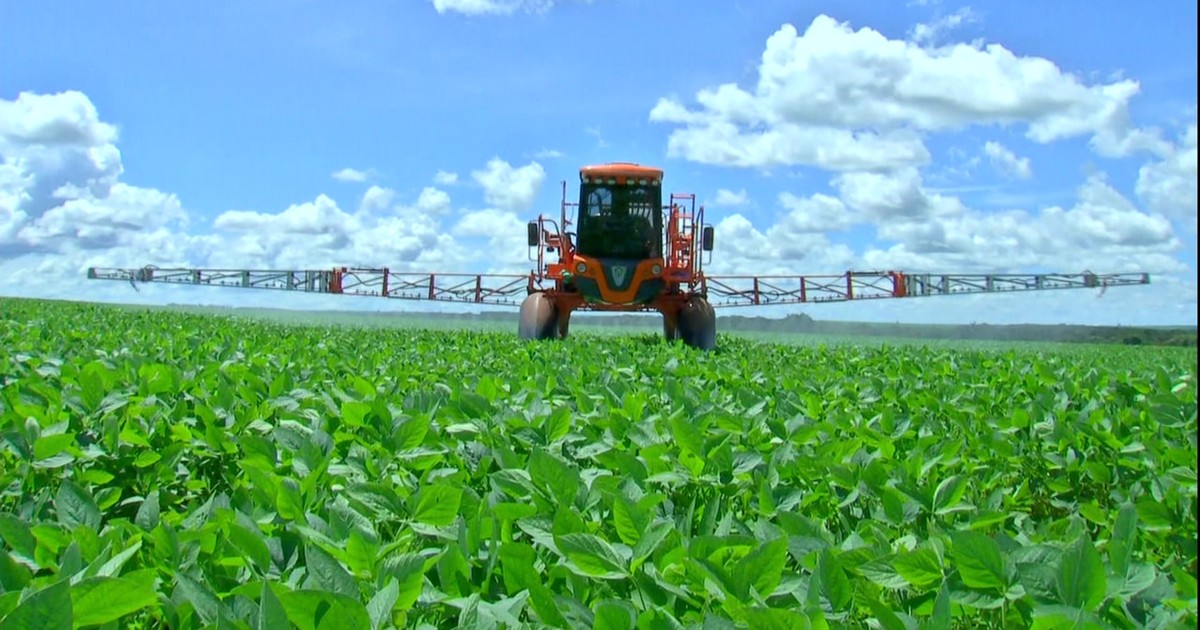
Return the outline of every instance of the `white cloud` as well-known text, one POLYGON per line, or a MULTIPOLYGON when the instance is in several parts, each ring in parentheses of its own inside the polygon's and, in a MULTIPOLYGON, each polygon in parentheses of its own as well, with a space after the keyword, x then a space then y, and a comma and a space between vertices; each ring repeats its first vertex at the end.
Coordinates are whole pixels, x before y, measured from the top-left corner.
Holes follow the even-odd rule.
POLYGON ((801 198, 789 192, 784 192, 779 195, 779 203, 789 211, 780 222, 784 230, 792 234, 817 233, 845 229, 854 223, 853 219, 848 209, 840 199, 819 193, 807 198, 801 198))
POLYGON ((479 185, 483 187, 485 201, 502 209, 513 211, 524 211, 531 207, 546 177, 543 167, 538 162, 532 162, 522 167, 514 168, 508 162, 498 158, 491 158, 484 169, 472 171, 472 176, 479 185))
POLYGON ((386 210, 392 203, 395 197, 395 191, 375 185, 371 185, 364 193, 359 204, 359 212, 363 214, 372 214, 386 210))
POLYGON ((839 191, 842 199, 849 207, 864 213, 861 220, 883 224, 899 220, 923 221, 933 217, 946 217, 961 214, 963 206, 957 197, 943 195, 927 191, 922 185, 922 175, 912 167, 890 172, 873 172, 859 171, 838 174, 831 182, 839 191))
POLYGON ((1093 148, 1102 155, 1122 155, 1141 150, 1164 151, 1164 146, 1153 130, 1131 129, 1128 118, 1128 102, 1140 90, 1137 82, 1126 80, 1089 86, 1042 57, 1020 56, 997 44, 956 44, 927 49, 909 41, 889 39, 872 28, 854 29, 823 15, 815 18, 802 35, 789 23, 768 38, 758 70, 758 83, 748 90, 730 82, 696 93, 697 109, 689 109, 675 98, 662 98, 650 112, 650 120, 678 125, 669 135, 668 154, 707 164, 752 167, 807 165, 835 171, 892 169, 923 165, 931 159, 921 134, 952 131, 973 125, 1023 125, 1028 138, 1039 143, 1090 135, 1093 148))
POLYGON ((918 44, 926 44, 933 43, 947 33, 965 24, 977 21, 977 15, 968 7, 964 7, 953 13, 938 18, 931 22, 918 24, 912 29, 911 39, 918 44))
POLYGON ((1195 232, 1197 223, 1197 126, 1194 121, 1188 127, 1177 146, 1172 146, 1162 160, 1146 164, 1139 171, 1135 192, 1149 207, 1167 216, 1182 220, 1195 232))
POLYGON ((845 269, 852 265, 856 257, 852 249, 844 244, 833 243, 817 229, 813 217, 807 212, 827 205, 835 206, 841 203, 822 194, 808 200, 788 199, 792 205, 789 214, 777 223, 762 231, 740 213, 729 215, 716 224, 712 264, 706 267, 711 274, 749 274, 764 275, 805 273, 800 267, 810 270, 845 269))
POLYGON ((720 207, 733 207, 747 205, 749 202, 748 194, 744 188, 736 192, 723 188, 718 190, 712 205, 720 207))
POLYGON ((487 247, 480 254, 491 262, 488 273, 527 273, 531 265, 528 260, 529 250, 526 239, 526 221, 522 220, 515 212, 493 208, 466 213, 451 231, 457 236, 487 238, 487 247))
POLYGON ((544 12, 553 6, 555 0, 431 0, 434 8, 440 14, 444 14, 454 12, 469 16, 492 15, 510 15, 519 11, 532 12, 544 12))
MULTIPOLYGON (((495 262, 492 250, 481 245, 506 236, 488 233, 485 239, 465 231, 456 237, 440 221, 453 210, 449 194, 433 186, 424 187, 409 204, 397 204, 397 192, 373 184, 364 192, 354 213, 343 209, 334 198, 323 194, 277 211, 241 209, 222 212, 210 221, 189 212, 182 200, 172 194, 119 181, 123 169, 112 126, 100 122, 86 96, 76 93, 23 97, 15 101, 0 101, 0 265, 0 292, 59 298, 116 294, 121 287, 85 281, 83 273, 88 266, 133 268, 143 265, 267 269, 307 269, 340 266, 388 266, 397 271, 461 271, 495 262)), ((477 174, 489 195, 509 207, 529 204, 543 175, 537 164, 514 169, 498 158, 477 174)), ((523 247, 504 246, 525 256, 523 226, 507 226, 523 247)), ((212 297, 213 301, 257 299, 212 297)))
POLYGON ((984 147, 984 153, 990 160, 994 168, 1003 175, 1016 177, 1020 179, 1028 179, 1032 177, 1032 168, 1028 157, 1018 157, 1014 152, 995 141, 987 141, 984 147))
POLYGON ((40 94, 21 92, 14 101, 0 100, 0 135, 7 148, 14 146, 31 146, 88 148, 109 145, 117 141, 118 135, 116 126, 100 121, 96 108, 87 96, 77 91, 67 91, 53 94, 40 94))
POLYGON ((342 234, 355 231, 361 227, 355 217, 342 211, 334 200, 325 195, 319 195, 315 201, 292 205, 280 213, 262 213, 251 211, 228 211, 221 214, 214 220, 214 227, 219 230, 242 231, 303 235, 342 234))
MULTIPOLYGON (((377 266, 424 272, 483 270, 527 273, 524 218, 547 175, 536 161, 517 167, 496 156, 471 173, 486 207, 458 210, 447 192, 431 185, 405 195, 373 184, 345 209, 327 194, 274 209, 241 209, 224 212, 211 221, 188 210, 186 201, 166 192, 121 182, 124 171, 113 125, 102 123, 89 103, 70 94, 0 102, 0 149, 0 293, 90 299, 107 294, 133 299, 127 286, 84 281, 83 272, 88 265, 130 267, 141 265, 252 268, 322 268, 336 265, 377 266)), ((711 273, 798 274, 869 268, 944 271, 1056 270, 1149 271, 1156 274, 1152 299, 1108 296, 1109 317, 1129 317, 1138 303, 1154 303, 1157 317, 1195 319, 1195 284, 1178 256, 1180 241, 1167 217, 1186 219, 1195 206, 1196 136, 1194 123, 1178 142, 1142 168, 1136 192, 1142 210, 1097 173, 1080 184, 1073 204, 991 214, 970 208, 957 197, 927 190, 920 169, 910 165, 890 170, 847 169, 831 176, 832 193, 779 194, 780 217, 758 225, 740 213, 719 220, 711 273), (834 232, 865 223, 878 225, 875 245, 857 250, 837 241, 834 232)), ((139 299, 194 295, 181 301, 278 304, 276 296, 220 292, 176 293, 184 287, 144 287, 139 299)), ((913 317, 942 316, 945 303, 934 301, 929 306, 889 305, 880 312, 908 313, 913 317)), ((309 305, 311 296, 296 296, 288 305, 309 305)), ((745 191, 725 190, 726 202, 743 196, 745 191)), ((331 308, 372 308, 336 301, 331 308)), ((864 306, 847 316, 854 318, 874 307, 864 306)), ((987 303, 959 301, 988 311, 987 303)), ((838 316, 836 305, 820 316, 838 316)), ((1015 306, 1011 319, 1023 319, 1015 306)))
POLYGON ((453 185, 458 181, 458 177, 457 173, 438 170, 434 176, 434 182, 440 185, 453 185))
POLYGON ((359 183, 367 181, 368 177, 368 172, 347 167, 334 172, 330 176, 337 181, 359 183))
POLYGON ((968 209, 932 219, 920 218, 880 222, 878 229, 879 239, 896 243, 887 249, 870 249, 863 256, 868 266, 944 272, 949 269, 1017 272, 1029 268, 1052 269, 1058 271, 1083 271, 1086 267, 1097 271, 1175 273, 1185 271, 1185 266, 1174 256, 1181 244, 1169 222, 1161 215, 1142 212, 1110 185, 1101 173, 1088 178, 1077 190, 1077 202, 1068 210, 1054 205, 1034 214, 1024 211, 982 213, 968 209))
POLYGON ((432 187, 424 187, 417 200, 417 206, 422 212, 437 216, 443 216, 449 214, 451 210, 451 200, 449 196, 445 191, 432 187))

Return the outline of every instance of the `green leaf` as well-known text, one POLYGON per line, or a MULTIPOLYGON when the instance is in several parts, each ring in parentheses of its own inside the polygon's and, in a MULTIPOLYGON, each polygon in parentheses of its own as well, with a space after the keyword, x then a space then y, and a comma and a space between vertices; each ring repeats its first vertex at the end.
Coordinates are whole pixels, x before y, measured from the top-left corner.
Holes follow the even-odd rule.
POLYGON ((282 603, 272 589, 270 581, 263 579, 259 601, 259 608, 256 625, 257 630, 272 630, 289 627, 287 613, 282 603))
POLYGON ((937 553, 929 547, 920 547, 910 552, 906 552, 898 556, 893 560, 892 565, 898 574, 914 587, 923 590, 941 582, 943 578, 942 567, 937 553))
POLYGON ((278 493, 276 499, 276 508, 282 518, 300 523, 304 522, 305 515, 304 504, 299 483, 294 479, 288 477, 279 479, 278 493))
POLYGON ((674 529, 674 524, 668 519, 659 519, 651 526, 634 547, 632 553, 631 570, 636 571, 647 558, 652 555, 659 546, 674 529))
POLYGON ((704 438, 691 419, 673 415, 669 421, 669 425, 675 442, 683 449, 701 457, 705 454, 704 447, 704 438))
POLYGON ((541 577, 535 569, 536 552, 532 546, 526 543, 517 543, 512 542, 502 544, 499 549, 499 557, 502 569, 502 574, 507 592, 514 593, 531 588, 535 584, 541 584, 541 577))
POLYGON ((19 592, 27 586, 34 576, 29 568, 13 559, 9 552, 0 550, 0 593, 7 592, 19 592))
POLYGON ((139 507, 135 517, 135 523, 140 527, 147 531, 151 531, 158 525, 160 514, 160 496, 158 490, 152 490, 145 498, 139 507))
POLYGON ((649 520, 648 515, 632 500, 622 494, 615 497, 613 508, 613 519, 616 530, 622 541, 628 545, 636 545, 646 530, 649 520))
POLYGON ((873 615, 882 627, 886 630, 908 630, 906 624, 885 604, 876 599, 869 599, 868 603, 873 615))
POLYGON ((253 531, 235 522, 227 523, 227 536, 236 549, 252 560, 259 570, 265 573, 270 570, 272 562, 269 548, 261 532, 257 530, 253 531))
POLYGON ((460 508, 463 492, 461 488, 445 483, 441 483, 422 488, 412 519, 418 522, 437 527, 449 526, 457 516, 460 508))
POLYGON ((561 505, 568 505, 573 503, 581 485, 578 470, 569 466, 558 458, 551 454, 540 449, 535 449, 530 455, 528 465, 528 472, 534 484, 546 491, 561 505))
POLYGON ((902 576, 894 566, 895 556, 890 553, 857 566, 856 571, 875 584, 891 589, 907 589, 911 587, 911 582, 902 576))
POLYGON ((819 574, 822 593, 829 601, 835 611, 844 611, 849 607, 853 596, 853 588, 841 564, 832 553, 829 547, 825 547, 821 552, 818 558, 818 566, 817 573, 819 574))
POLYGON ((142 547, 142 542, 139 538, 128 548, 115 555, 97 569, 96 575, 104 577, 109 576, 115 576, 119 574, 121 569, 127 561, 133 557, 142 547))
POLYGON ((203 583, 184 573, 176 573, 175 577, 177 586, 183 598, 191 604, 204 624, 210 624, 217 623, 218 619, 224 620, 230 617, 225 607, 213 592, 203 583))
POLYGON ((551 413, 546 416, 542 428, 545 438, 546 443, 549 444, 559 441, 567 435, 571 427, 571 409, 568 405, 563 405, 558 407, 551 413))
POLYGON ((92 577, 84 579, 72 587, 71 594, 75 626, 103 625, 145 608, 155 606, 158 602, 156 591, 157 573, 156 569, 146 569, 119 577, 92 577))
POLYGON ((738 596, 744 600, 748 599, 751 587, 764 599, 771 596, 780 583, 787 558, 787 538, 782 536, 761 544, 739 561, 734 570, 734 579, 741 591, 738 596))
POLYGON ((1109 558, 1113 573, 1122 578, 1127 574, 1132 558, 1137 526, 1137 510, 1133 504, 1126 503, 1121 508, 1114 524, 1109 544, 1109 558))
POLYGON ((383 561, 380 568, 380 574, 395 579, 398 584, 399 596, 394 606, 405 612, 414 605, 421 593, 425 570, 425 558, 415 553, 404 553, 391 556, 383 561))
POLYGON ((1089 611, 1095 611, 1104 598, 1106 589, 1106 579, 1103 564, 1100 556, 1086 535, 1078 537, 1063 550, 1057 584, 1062 604, 1089 611))
POLYGON ((629 576, 624 563, 610 544, 597 536, 584 533, 572 533, 554 537, 556 546, 584 575, 602 579, 621 579, 629 576))
POLYGON ((33 558, 35 551, 36 541, 27 524, 16 516, 9 513, 0 513, 0 537, 17 553, 27 558, 33 558))
POLYGON ((356 581, 335 558, 315 544, 310 543, 305 545, 305 556, 309 574, 318 586, 324 589, 349 598, 356 601, 360 594, 356 581))
POLYGON ((593 630, 630 630, 636 624, 637 612, 627 601, 608 599, 595 604, 593 630))
POLYGON ((73 626, 74 611, 69 581, 61 580, 34 593, 18 604, 15 609, 0 621, 0 630, 71 630, 73 626))
POLYGON ((994 589, 1004 592, 1008 586, 1008 569, 998 543, 993 539, 982 533, 966 530, 951 532, 953 544, 955 564, 962 578, 964 584, 971 588, 982 589, 994 589))
POLYGON ((85 489, 69 480, 62 480, 55 498, 55 506, 61 523, 71 529, 81 526, 89 527, 94 530, 99 530, 102 520, 102 515, 92 495, 85 489))
POLYGON ((303 589, 280 594, 279 599, 287 615, 288 620, 303 630, 361 630, 371 627, 371 619, 363 604, 339 593, 303 589))
POLYGON ((743 613, 746 621, 750 628, 757 630, 806 630, 813 626, 808 618, 790 610, 755 607, 745 609, 743 613))
POLYGON ((950 630, 952 619, 950 588, 948 581, 943 581, 934 602, 933 611, 928 623, 924 625, 923 630, 950 630))
POLYGON ((967 477, 960 475, 953 475, 940 483, 936 489, 933 500, 934 513, 944 514, 953 510, 962 500, 967 488, 967 477))
POLYGON ((389 578, 386 585, 372 597, 366 608, 371 621, 372 630, 379 630, 386 623, 390 621, 392 612, 399 598, 399 586, 396 578, 389 578))

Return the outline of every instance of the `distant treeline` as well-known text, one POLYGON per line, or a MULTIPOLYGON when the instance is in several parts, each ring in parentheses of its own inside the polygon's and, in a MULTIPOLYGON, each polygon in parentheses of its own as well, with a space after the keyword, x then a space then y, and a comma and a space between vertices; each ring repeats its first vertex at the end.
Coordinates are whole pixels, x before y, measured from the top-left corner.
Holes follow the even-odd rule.
MULTIPOLYGON (((954 340, 1027 341, 1197 347, 1197 326, 1107 326, 1023 324, 915 324, 816 320, 805 314, 793 314, 780 318, 719 314, 718 332, 748 332, 778 334, 804 334, 846 337, 862 336, 954 340)), ((469 313, 396 312, 370 311, 304 311, 274 308, 172 304, 157 306, 114 305, 109 306, 218 315, 245 315, 283 322, 333 325, 351 323, 378 326, 409 325, 427 322, 440 326, 515 327, 517 322, 516 310, 469 313)), ((662 331, 661 316, 652 313, 622 314, 579 312, 572 316, 572 327, 618 327, 662 331)))
MULTIPOLYGON (((793 314, 782 318, 751 317, 738 315, 719 315, 718 326, 719 331, 738 332, 788 333, 824 335, 1010 341, 1039 341, 1136 345, 1197 346, 1197 327, 1147 327, 1017 324, 998 325, 992 324, 955 325, 951 324, 913 324, 833 321, 820 321, 803 314, 793 314)), ((580 313, 572 317, 575 324, 590 326, 661 329, 661 320, 657 315, 580 313)), ((477 323, 492 322, 500 323, 515 322, 517 314, 504 312, 445 314, 432 315, 439 320, 477 323)), ((395 317, 380 312, 379 317, 395 317)))

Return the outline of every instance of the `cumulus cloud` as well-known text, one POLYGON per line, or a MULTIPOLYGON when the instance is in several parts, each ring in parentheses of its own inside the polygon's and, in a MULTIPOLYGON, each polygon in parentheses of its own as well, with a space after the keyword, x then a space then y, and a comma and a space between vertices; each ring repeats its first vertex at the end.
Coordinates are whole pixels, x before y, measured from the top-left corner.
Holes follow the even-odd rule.
POLYGON ((458 182, 458 177, 457 173, 438 170, 434 176, 434 182, 441 185, 452 185, 458 182))
POLYGON ((472 171, 472 177, 483 188, 485 201, 502 209, 513 211, 524 211, 531 207, 546 177, 545 169, 536 161, 523 166, 515 168, 506 161, 499 158, 490 159, 484 169, 472 171))
POLYGON ((779 203, 788 211, 780 223, 786 231, 794 234, 807 233, 821 233, 844 229, 853 224, 853 219, 844 203, 838 198, 819 193, 804 199, 786 191, 779 195, 779 203))
POLYGON ((1169 217, 1182 220, 1195 232, 1197 223, 1197 126, 1194 121, 1187 128, 1176 147, 1172 145, 1161 160, 1146 164, 1139 170, 1135 192, 1149 207, 1169 217))
POLYGON ((745 205, 749 203, 749 198, 745 188, 736 192, 723 188, 718 190, 715 198, 712 203, 713 206, 722 207, 733 207, 745 205))
POLYGON ((359 204, 359 214, 371 214, 383 211, 390 207, 395 197, 395 191, 376 185, 372 185, 364 193, 359 204))
POLYGON ((1102 173, 1091 176, 1077 189, 1077 202, 1068 209, 1053 205, 1034 213, 1025 211, 981 212, 968 209, 932 220, 902 220, 879 223, 878 238, 896 244, 887 249, 870 249, 864 255, 864 262, 870 265, 919 270, 961 269, 1017 272, 1029 268, 1082 271, 1086 268, 1102 271, 1174 273, 1184 271, 1185 267, 1174 255, 1182 245, 1170 224, 1162 215, 1143 212, 1112 186, 1102 173))
POLYGON ((368 172, 347 167, 334 172, 330 176, 337 181, 346 182, 361 183, 367 181, 368 177, 368 172))
POLYGON ((53 94, 20 93, 14 101, 0 100, 0 135, 6 147, 29 147, 90 148, 106 146, 116 142, 118 135, 116 126, 101 122, 96 108, 87 96, 77 91, 67 91, 53 94))
POLYGON ((891 39, 870 28, 853 29, 850 25, 821 14, 802 33, 788 23, 768 38, 758 69, 758 82, 748 90, 731 82, 697 92, 693 110, 675 98, 662 97, 648 114, 651 121, 675 125, 668 142, 668 154, 702 163, 755 168, 804 165, 835 171, 886 170, 925 165, 930 159, 923 134, 960 130, 968 126, 1019 125, 1028 139, 1042 144, 1085 135, 1102 155, 1123 155, 1142 150, 1162 152, 1165 147, 1155 131, 1131 128, 1127 104, 1140 91, 1137 82, 1125 80, 1089 85, 1044 58, 1019 55, 998 44, 963 43, 927 48, 910 41, 891 39))
MULTIPOLYGON (((190 213, 183 200, 172 194, 119 181, 123 173, 115 126, 101 122, 93 104, 80 92, 43 95, 23 94, 13 101, 0 101, 0 291, 34 292, 53 297, 101 292, 111 287, 84 284, 83 271, 89 266, 130 268, 149 264, 165 267, 282 268, 307 269, 345 265, 374 267, 387 266, 400 271, 463 270, 493 262, 492 252, 480 243, 494 243, 524 255, 526 249, 497 241, 503 234, 448 230, 441 220, 452 213, 452 199, 444 190, 428 185, 407 200, 390 188, 369 185, 353 210, 344 209, 328 194, 277 209, 230 209, 210 219, 190 213)), ((530 204, 544 175, 537 164, 515 168, 496 158, 475 174, 489 197, 497 202, 499 216, 530 204)), ((523 225, 512 226, 516 216, 507 225, 492 223, 493 229, 504 229, 524 239, 523 225)))
POLYGON ((554 4, 554 0, 431 0, 434 8, 439 14, 456 13, 471 16, 494 15, 510 15, 520 11, 539 13, 550 9, 554 4))
POLYGON ((156 246, 146 238, 187 219, 178 199, 154 189, 131 187, 118 182, 123 170, 120 152, 114 144, 118 137, 116 126, 100 121, 95 105, 81 92, 69 91, 53 94, 20 93, 14 101, 0 100, 0 260, 30 254, 54 252, 66 245, 76 250, 97 250, 136 243, 154 253, 156 246))
MULTIPOLYGON (((372 184, 345 208, 329 194, 275 208, 236 208, 211 218, 189 211, 186 201, 170 193, 125 183, 115 126, 101 121, 84 94, 67 93, 25 96, 0 103, 0 292, 65 297, 95 296, 111 288, 82 280, 86 266, 135 267, 140 265, 254 268, 324 268, 341 264, 425 272, 481 270, 527 273, 524 214, 533 205, 546 174, 538 162, 515 166, 496 156, 471 172, 485 207, 464 208, 436 185, 398 191, 372 184)), ((777 197, 778 217, 758 224, 745 214, 731 214, 719 220, 711 273, 792 274, 871 268, 942 271, 1027 271, 1031 269, 1133 271, 1172 274, 1187 271, 1177 256, 1181 245, 1170 220, 1195 215, 1196 130, 1194 125, 1166 150, 1158 153, 1140 171, 1135 203, 1097 173, 1080 184, 1073 203, 1000 213, 977 211, 957 197, 928 190, 917 165, 904 163, 892 169, 846 168, 831 175, 829 192, 784 192, 777 197), (839 241, 836 232, 862 224, 875 225, 875 244, 860 250, 839 241)), ((1172 287, 1159 301, 1163 313, 1179 311, 1179 296, 1193 295, 1190 314, 1194 320, 1195 283, 1160 274, 1153 288, 1172 287)), ((723 190, 716 196, 726 202, 742 200, 745 191, 723 190)), ((434 177, 440 187, 458 178, 434 177)))
POLYGON ((1032 168, 1028 157, 1018 157, 1015 153, 998 142, 989 141, 984 144, 984 152, 996 170, 1003 175, 1015 177, 1021 179, 1028 179, 1032 177, 1032 168))
POLYGON ((952 13, 942 16, 930 22, 917 24, 912 30, 911 39, 918 44, 926 44, 933 43, 949 32, 963 25, 977 21, 977 17, 971 7, 964 7, 952 13))

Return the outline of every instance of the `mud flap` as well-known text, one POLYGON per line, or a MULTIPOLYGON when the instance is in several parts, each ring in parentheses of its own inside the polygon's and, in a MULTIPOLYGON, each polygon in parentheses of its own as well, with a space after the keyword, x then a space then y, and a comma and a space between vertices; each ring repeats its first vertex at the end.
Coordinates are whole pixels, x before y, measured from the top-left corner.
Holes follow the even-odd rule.
POLYGON ((536 292, 529 295, 523 302, 520 309, 518 335, 521 340, 538 340, 558 337, 558 323, 557 310, 553 302, 543 292, 536 292))

